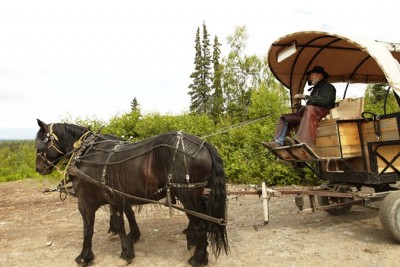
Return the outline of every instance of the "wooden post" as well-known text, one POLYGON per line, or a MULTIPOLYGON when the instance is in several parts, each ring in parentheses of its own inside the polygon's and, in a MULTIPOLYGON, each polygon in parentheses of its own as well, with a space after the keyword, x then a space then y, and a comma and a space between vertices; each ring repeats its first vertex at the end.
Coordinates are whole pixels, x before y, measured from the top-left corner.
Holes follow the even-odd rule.
POLYGON ((265 182, 262 182, 262 202, 264 214, 264 225, 268 224, 269 222, 269 205, 268 201, 269 202, 266 185, 265 182))

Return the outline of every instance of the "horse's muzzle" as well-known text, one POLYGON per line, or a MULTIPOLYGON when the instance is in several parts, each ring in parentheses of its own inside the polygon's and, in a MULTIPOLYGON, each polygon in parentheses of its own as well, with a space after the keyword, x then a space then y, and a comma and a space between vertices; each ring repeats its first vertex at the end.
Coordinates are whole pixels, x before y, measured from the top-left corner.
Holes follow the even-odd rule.
POLYGON ((46 175, 51 173, 52 171, 52 167, 46 166, 42 168, 36 167, 36 172, 37 172, 42 175, 46 175))

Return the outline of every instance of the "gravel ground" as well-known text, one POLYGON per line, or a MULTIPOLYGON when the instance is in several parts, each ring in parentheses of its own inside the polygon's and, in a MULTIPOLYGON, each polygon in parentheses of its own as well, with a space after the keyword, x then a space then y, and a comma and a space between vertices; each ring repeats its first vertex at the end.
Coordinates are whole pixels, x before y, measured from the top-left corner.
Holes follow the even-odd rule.
MULTIPOLYGON (((257 195, 229 195, 228 206, 228 234, 230 245, 230 254, 221 256, 216 260, 211 254, 209 266, 375 266, 399 266, 399 247, 382 228, 377 211, 363 207, 354 206, 348 214, 337 216, 332 216, 324 212, 312 213, 298 213, 292 196, 273 197, 270 201, 270 223, 264 226, 261 201, 257 195)), ((71 197, 62 202, 57 193, 45 195, 41 193, 42 189, 55 186, 56 182, 47 180, 39 181, 29 179, 21 181, 4 183, 0 184, 0 266, 75 266, 74 259, 80 252, 82 241, 82 224, 75 198, 71 197)), ((137 221, 142 233, 142 238, 135 246, 136 255, 131 266, 188 266, 187 261, 193 251, 186 251, 186 241, 182 231, 187 225, 186 216, 180 212, 174 211, 171 219, 167 208, 153 205, 145 205, 137 216, 137 221)), ((96 257, 91 266, 117 266, 120 252, 120 243, 118 238, 107 238, 108 214, 106 209, 99 209, 96 215, 96 221, 93 248, 96 257)), ((237 185, 229 187, 230 191, 243 190, 246 186, 237 185)), ((379 207, 380 202, 375 202, 374 206, 379 207)))

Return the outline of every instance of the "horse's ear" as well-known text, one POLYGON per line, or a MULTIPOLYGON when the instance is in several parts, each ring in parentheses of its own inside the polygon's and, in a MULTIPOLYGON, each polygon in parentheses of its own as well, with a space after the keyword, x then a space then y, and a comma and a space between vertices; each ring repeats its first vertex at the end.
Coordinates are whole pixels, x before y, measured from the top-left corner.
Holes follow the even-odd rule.
POLYGON ((42 121, 38 119, 37 120, 38 124, 40 128, 44 131, 47 129, 47 124, 42 121))

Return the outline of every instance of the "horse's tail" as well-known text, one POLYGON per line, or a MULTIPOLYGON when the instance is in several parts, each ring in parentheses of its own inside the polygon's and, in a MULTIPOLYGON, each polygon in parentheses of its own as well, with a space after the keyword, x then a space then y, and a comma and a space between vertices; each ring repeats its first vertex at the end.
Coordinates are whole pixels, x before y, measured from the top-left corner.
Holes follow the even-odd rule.
MULTIPOLYGON (((205 142, 205 146, 210 153, 212 160, 212 167, 211 174, 208 180, 208 185, 210 188, 210 193, 208 199, 207 209, 208 215, 216 218, 220 218, 226 221, 227 214, 226 197, 226 179, 222 160, 217 150, 209 143, 205 142)), ((227 234, 225 224, 221 224, 210 222, 208 231, 212 250, 217 258, 223 248, 226 254, 229 249, 227 234)))

